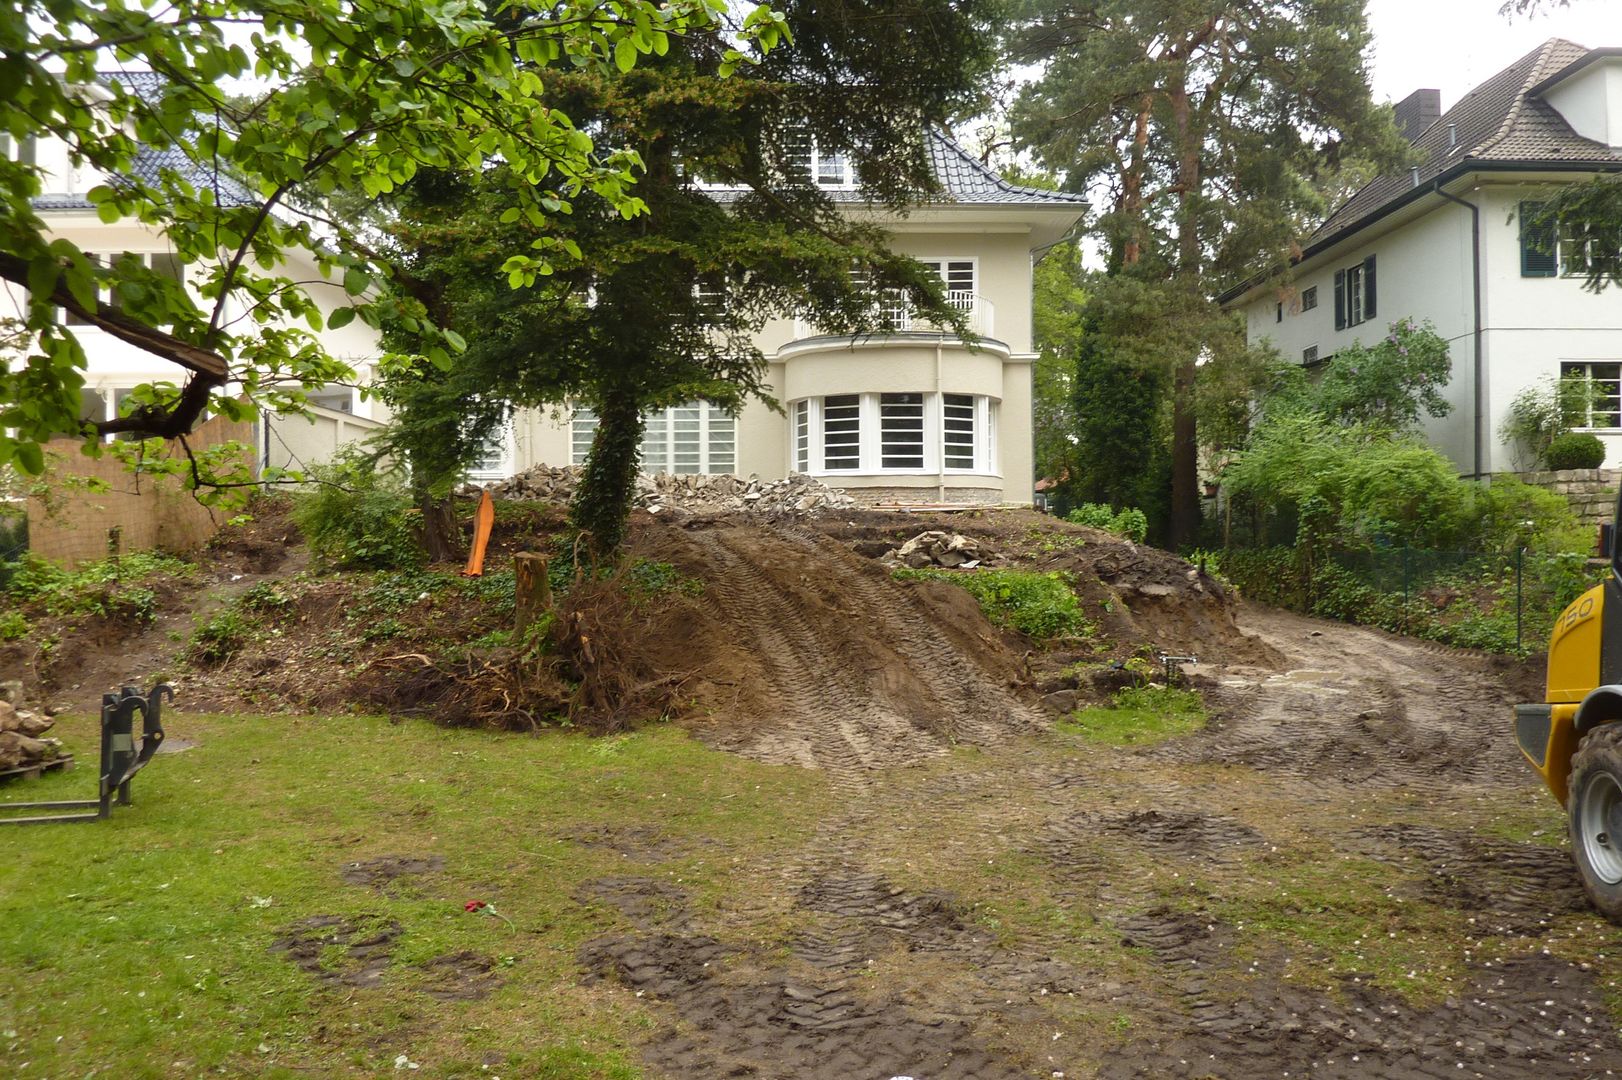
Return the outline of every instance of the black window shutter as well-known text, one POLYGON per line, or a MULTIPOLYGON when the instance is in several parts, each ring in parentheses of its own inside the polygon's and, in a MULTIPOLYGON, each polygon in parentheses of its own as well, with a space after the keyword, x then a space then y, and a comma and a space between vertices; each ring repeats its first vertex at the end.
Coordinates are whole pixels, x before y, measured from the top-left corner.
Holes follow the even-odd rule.
POLYGON ((1281 301, 1276 304, 1276 322, 1281 323, 1283 315, 1283 306, 1281 301))
POLYGON ((1347 313, 1345 275, 1345 270, 1336 270, 1334 277, 1335 326, 1338 331, 1346 328, 1347 320, 1347 313))
POLYGON ((1364 320, 1373 319, 1376 315, 1376 277, 1375 256, 1371 255, 1363 262, 1363 307, 1362 316, 1364 320))
POLYGON ((1521 276, 1526 277, 1552 277, 1558 274, 1554 223, 1535 220, 1543 211, 1543 203, 1522 200, 1519 205, 1521 253, 1521 276))

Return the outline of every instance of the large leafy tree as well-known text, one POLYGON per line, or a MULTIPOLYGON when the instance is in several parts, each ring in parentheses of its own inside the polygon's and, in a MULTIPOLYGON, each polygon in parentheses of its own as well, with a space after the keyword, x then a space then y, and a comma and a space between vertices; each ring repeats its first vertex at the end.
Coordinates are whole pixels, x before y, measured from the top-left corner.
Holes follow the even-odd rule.
MULTIPOLYGON (((609 200, 587 191, 557 225, 575 256, 554 261, 548 274, 504 254, 538 227, 531 212, 514 202, 503 170, 419 178, 399 203, 400 291, 422 300, 468 340, 468 352, 449 374, 422 366, 396 374, 384 391, 401 415, 394 442, 433 483, 448 485, 511 407, 569 403, 592 409, 598 424, 572 514, 599 554, 616 548, 626 523, 646 413, 695 398, 735 411, 750 397, 770 398, 756 335, 770 317, 794 314, 831 332, 860 335, 884 329, 876 298, 895 289, 946 326, 966 332, 961 315, 944 304, 939 280, 920 264, 888 252, 882 229, 837 205, 808 169, 813 145, 824 168, 847 159, 867 201, 897 210, 933 189, 926 153, 927 128, 973 105, 993 58, 981 25, 989 10, 978 0, 850 0, 782 5, 786 40, 755 65, 735 70, 725 31, 688 34, 630 72, 551 69, 542 74, 574 122, 634 151, 646 168, 636 189, 651 213, 628 221, 609 200)), ((392 340, 405 353, 414 347, 414 327, 402 322, 392 340)))
MULTIPOLYGON (((1134 350, 1155 353, 1172 389, 1171 542, 1189 544, 1199 524, 1195 406, 1198 363, 1214 339, 1232 336, 1211 300, 1221 283, 1273 262, 1291 249, 1294 223, 1320 204, 1314 179, 1353 151, 1375 162, 1399 160, 1404 151, 1386 112, 1372 104, 1365 55, 1369 39, 1361 0, 1021 0, 1009 33, 1011 56, 1041 69, 1015 108, 1015 131, 1072 189, 1093 192, 1106 209, 1095 225, 1111 255, 1111 270, 1157 291, 1167 317, 1146 319, 1133 329, 1134 350)), ((1124 290, 1129 303, 1142 306, 1141 290, 1124 290)))
MULTIPOLYGON (((23 154, 0 156, 0 278, 27 291, 28 356, 0 363, 0 462, 39 472, 43 440, 80 435, 93 453, 108 432, 183 437, 208 409, 240 417, 258 404, 297 409, 305 388, 347 377, 314 336, 325 321, 303 285, 287 272, 285 255, 301 249, 355 299, 330 320, 333 327, 359 316, 374 322, 368 288, 380 270, 369 248, 352 243, 347 223, 309 212, 328 193, 348 189, 376 197, 408 181, 421 168, 475 167, 500 160, 514 206, 543 220, 560 201, 588 194, 630 216, 646 208, 630 191, 638 163, 634 150, 590 135, 560 109, 542 71, 630 67, 691 28, 717 26, 725 0, 506 2, 491 10, 475 0, 175 0, 158 7, 112 0, 23 0, 0 14, 0 130, 16 148, 51 139, 66 144, 73 163, 105 178, 87 193, 104 221, 135 220, 162 232, 175 254, 202 278, 200 305, 180 284, 130 259, 99 267, 68 239, 53 234, 31 202, 42 190, 43 171, 23 154), (110 421, 79 419, 85 351, 62 311, 174 365, 175 381, 141 389, 133 413, 110 421), (155 72, 156 79, 105 78, 107 67, 155 72)), ((774 39, 779 25, 763 8, 729 33, 723 63, 737 64, 774 39)), ((543 233, 523 256, 531 269, 544 269, 560 241, 543 233)), ((425 354, 447 366, 458 339, 430 334, 425 354)))

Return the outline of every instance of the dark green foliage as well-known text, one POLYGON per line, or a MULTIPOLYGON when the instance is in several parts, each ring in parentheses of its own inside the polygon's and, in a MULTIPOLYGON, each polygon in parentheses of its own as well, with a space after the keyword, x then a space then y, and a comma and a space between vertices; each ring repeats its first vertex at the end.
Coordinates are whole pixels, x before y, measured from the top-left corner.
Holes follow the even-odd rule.
POLYGON ((1119 506, 1164 507, 1168 462, 1167 378, 1163 366, 1140 364, 1118 354, 1095 320, 1088 320, 1090 329, 1081 336, 1074 358, 1074 428, 1071 454, 1075 469, 1065 491, 1077 502, 1093 502, 1119 506))
POLYGON ((1308 405, 1329 418, 1345 424, 1365 424, 1397 431, 1415 428, 1423 414, 1437 419, 1450 413, 1451 406, 1440 393, 1452 374, 1449 346, 1428 320, 1422 323, 1403 318, 1391 324, 1387 336, 1372 346, 1354 345, 1338 350, 1325 368, 1323 377, 1308 399, 1308 405))
POLYGON ((1553 439, 1544 455, 1544 463, 1550 470, 1597 469, 1603 465, 1606 455, 1606 449, 1602 440, 1590 433, 1568 432, 1553 439))
POLYGON ((1131 506, 1118 512, 1106 504, 1086 503, 1071 510, 1066 516, 1066 520, 1075 524, 1111 532, 1137 543, 1144 542, 1148 529, 1148 521, 1142 511, 1131 506))
POLYGON ((1042 641, 1087 636, 1094 630, 1085 618, 1067 575, 1061 572, 1044 573, 1009 570, 978 570, 973 572, 901 569, 893 572, 898 580, 928 580, 943 581, 963 588, 975 596, 981 607, 993 622, 1042 641))
POLYGON ((424 555, 414 532, 411 500, 400 477, 359 452, 345 448, 330 464, 311 469, 319 482, 313 491, 299 497, 292 515, 313 551, 336 566, 351 569, 395 569, 420 565, 424 555))
POLYGON ((46 614, 61 616, 91 615, 140 623, 150 622, 157 614, 157 595, 149 583, 164 577, 179 578, 191 575, 195 567, 181 559, 155 552, 139 552, 89 563, 72 572, 38 557, 27 556, 17 564, 2 594, 20 605, 33 605, 46 614))
POLYGON ((236 605, 226 607, 198 625, 189 642, 188 653, 193 660, 201 664, 211 666, 225 663, 244 648, 252 638, 255 629, 253 621, 236 605))
MULTIPOLYGON (((691 34, 622 75, 593 72, 563 61, 543 71, 549 103, 599 140, 635 152, 644 164, 634 192, 650 212, 629 221, 614 203, 589 190, 535 215, 515 201, 510 176, 422 172, 405 190, 393 228, 401 294, 466 339, 467 350, 449 367, 420 363, 392 374, 383 391, 400 420, 392 441, 425 492, 447 489, 511 408, 561 404, 591 408, 600 420, 571 516, 595 556, 612 554, 624 534, 643 415, 693 399, 735 410, 750 398, 771 399, 756 335, 768 319, 791 311, 832 333, 859 334, 883 329, 874 301, 878 289, 897 288, 944 325, 967 331, 963 315, 944 304, 939 279, 916 261, 890 253, 877 226, 842 213, 828 195, 793 165, 813 135, 822 151, 848 153, 864 189, 879 204, 898 208, 933 188, 924 142, 927 128, 976 103, 993 58, 983 29, 993 12, 987 0, 901 0, 881 5, 790 3, 782 9, 789 34, 755 66, 736 66, 725 29, 691 34), (543 237, 557 242, 544 268, 509 253, 543 237), (694 178, 744 189, 724 203, 694 178)), ((426 353, 421 325, 410 315, 385 321, 390 343, 404 353, 426 353)))

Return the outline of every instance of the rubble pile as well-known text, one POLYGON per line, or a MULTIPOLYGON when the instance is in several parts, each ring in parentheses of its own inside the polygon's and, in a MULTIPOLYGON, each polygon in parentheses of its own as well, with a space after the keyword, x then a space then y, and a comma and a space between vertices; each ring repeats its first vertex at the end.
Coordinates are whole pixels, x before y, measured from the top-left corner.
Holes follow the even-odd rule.
MULTIPOLYGON (((857 504, 846 492, 830 488, 809 476, 796 473, 780 480, 762 480, 754 476, 746 478, 728 474, 638 474, 633 504, 654 513, 751 513, 774 517, 814 515, 822 511, 849 509, 857 504)), ((489 487, 493 498, 565 502, 572 498, 583 468, 576 466, 551 466, 542 463, 489 487)))
POLYGON ((18 769, 29 769, 51 762, 62 756, 62 745, 59 740, 42 736, 54 726, 54 721, 27 710, 18 709, 9 701, 0 698, 0 772, 18 769))
POLYGON ((883 562, 893 566, 904 566, 916 569, 935 567, 973 569, 992 557, 992 553, 983 550, 979 541, 971 537, 942 530, 931 530, 919 534, 883 555, 883 562))

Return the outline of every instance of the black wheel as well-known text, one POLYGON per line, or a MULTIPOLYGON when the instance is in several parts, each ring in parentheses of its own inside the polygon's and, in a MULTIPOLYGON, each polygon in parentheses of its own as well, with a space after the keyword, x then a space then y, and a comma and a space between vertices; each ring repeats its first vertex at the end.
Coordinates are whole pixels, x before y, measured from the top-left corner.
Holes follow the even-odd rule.
POLYGON ((1568 800, 1568 819, 1574 859, 1590 902, 1609 920, 1622 926, 1622 723, 1611 723, 1586 734, 1573 761, 1568 800))

